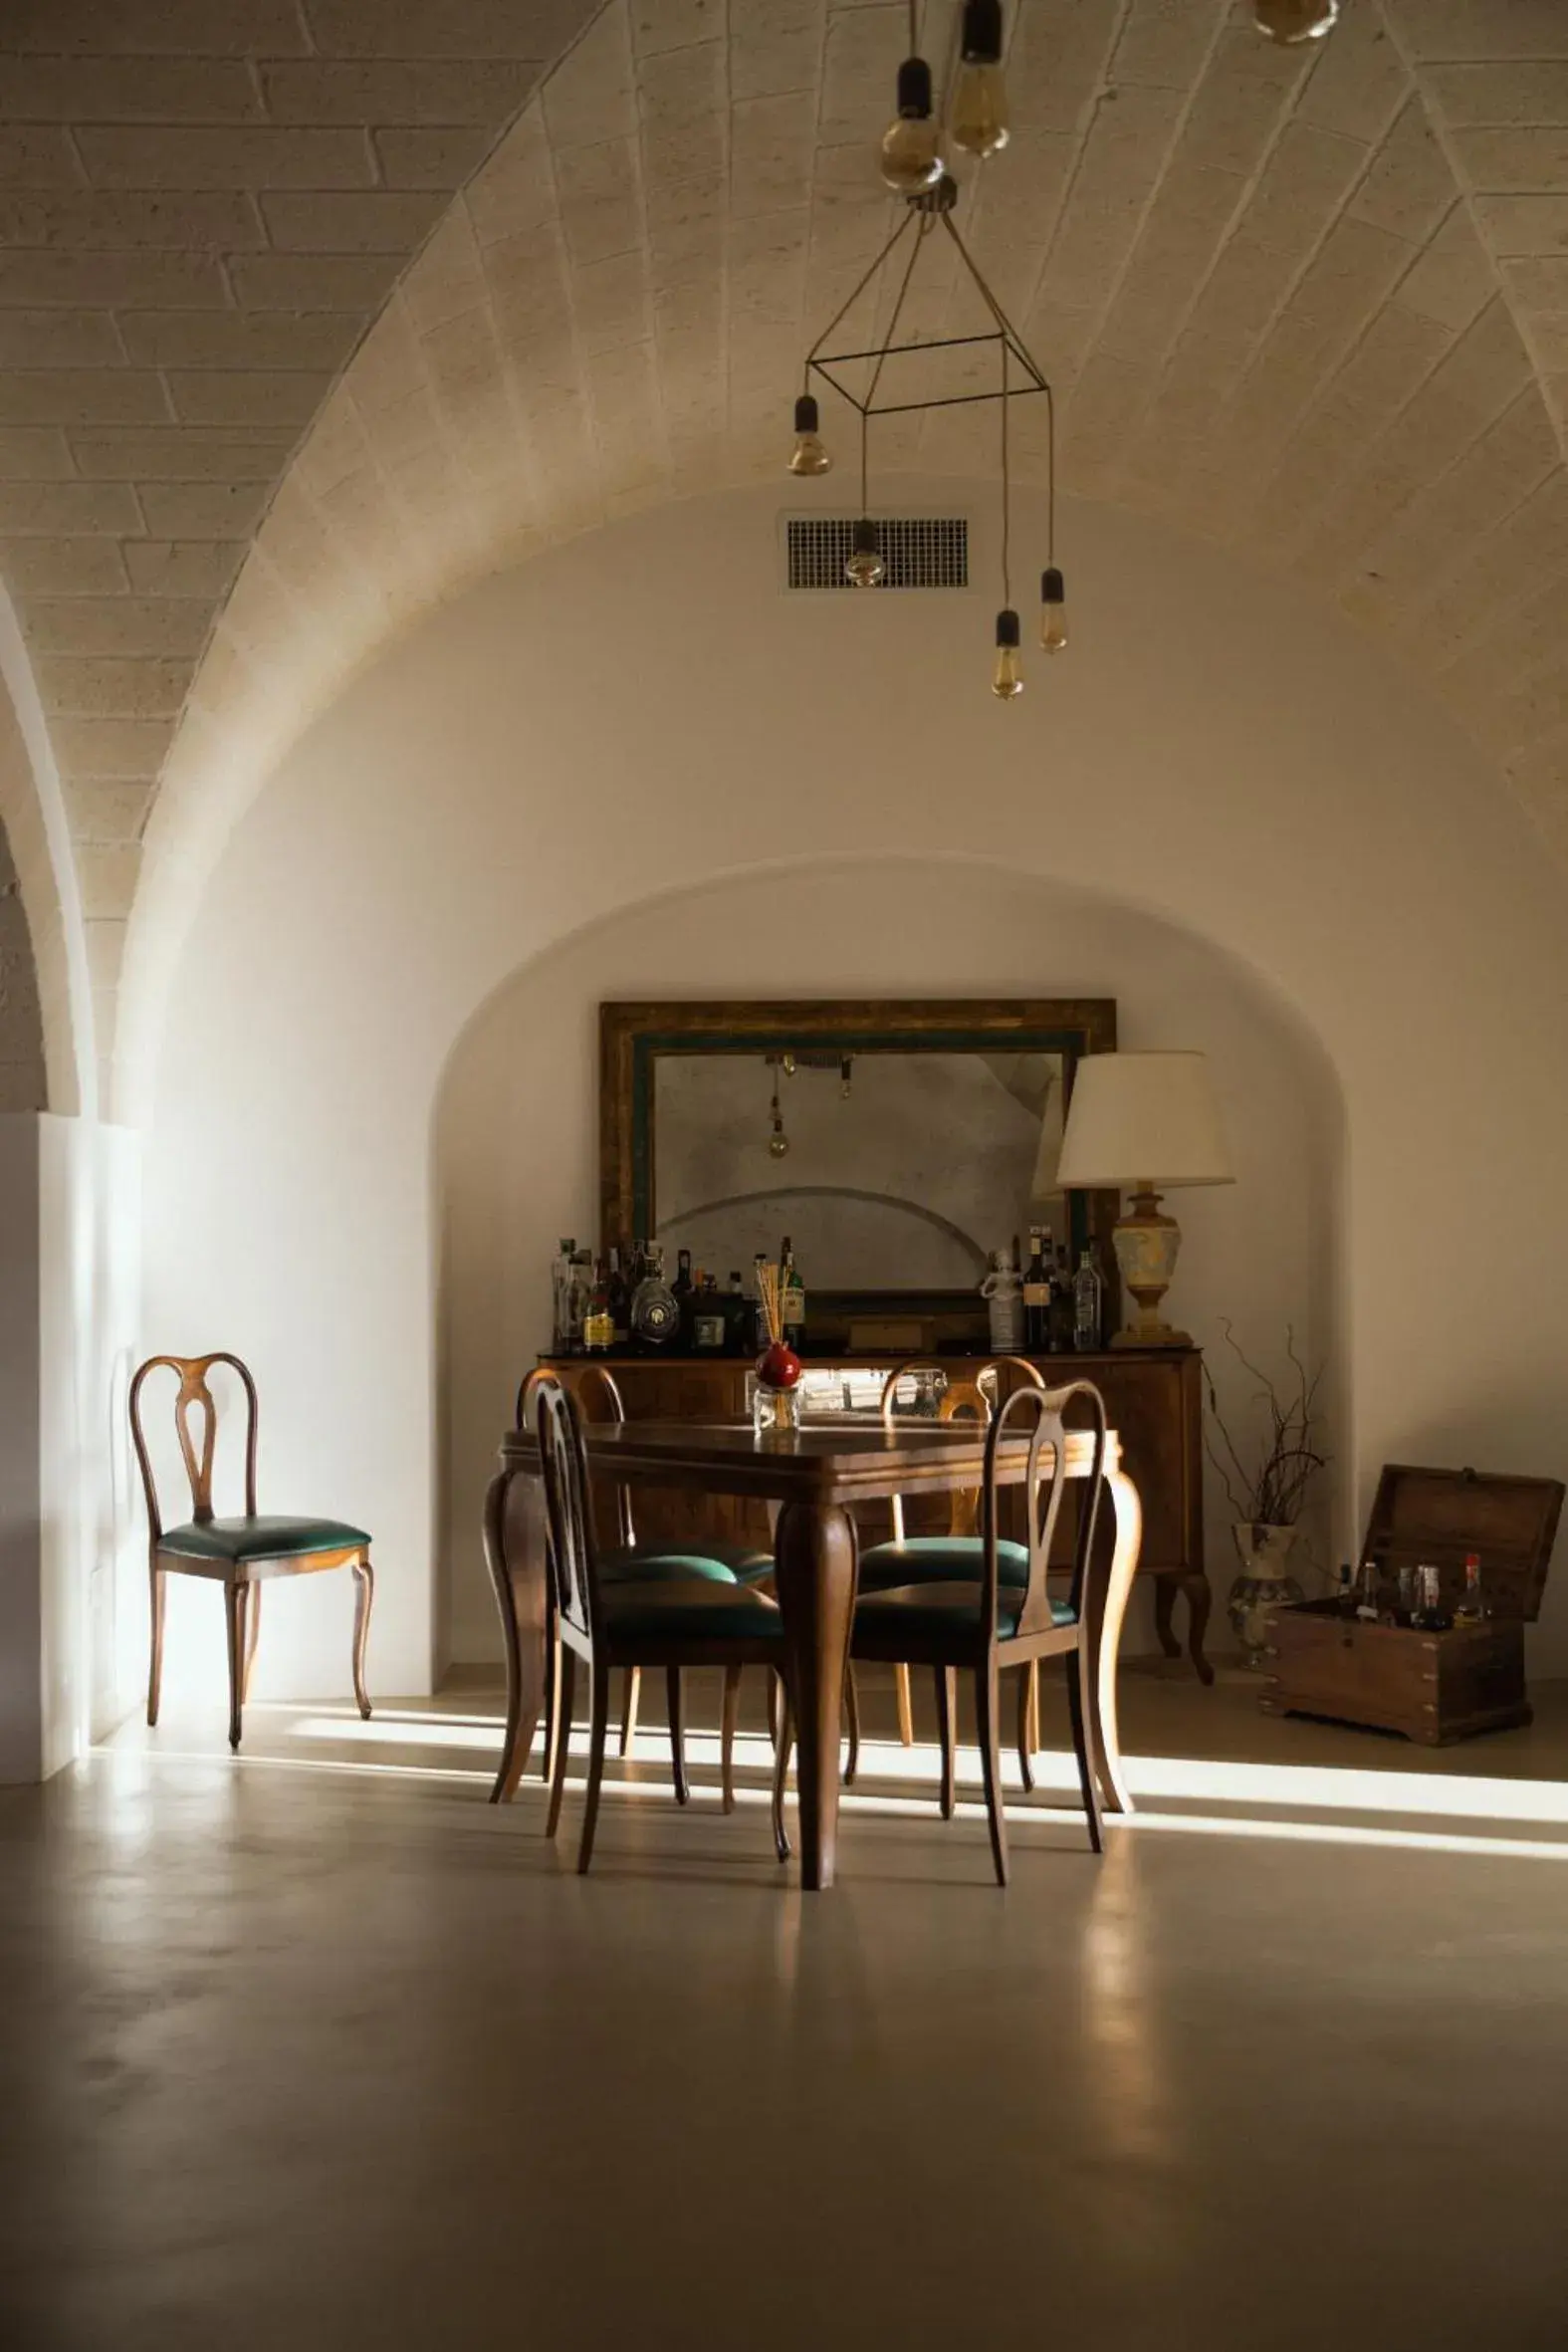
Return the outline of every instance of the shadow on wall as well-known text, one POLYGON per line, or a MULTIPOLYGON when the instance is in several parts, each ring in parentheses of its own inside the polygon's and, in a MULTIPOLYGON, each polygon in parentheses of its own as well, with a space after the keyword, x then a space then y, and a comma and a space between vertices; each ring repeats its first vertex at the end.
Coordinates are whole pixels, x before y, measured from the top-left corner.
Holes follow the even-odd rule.
MULTIPOLYGON (((1195 1047, 1211 1054, 1228 1115, 1238 1183, 1183 1197, 1184 1254, 1172 1304, 1199 1338, 1216 1341, 1225 1314, 1264 1353, 1289 1322, 1314 1360, 1326 1360, 1329 1447, 1346 1494, 1352 1470, 1338 1306, 1343 1109, 1336 1079, 1306 1027, 1252 974, 1212 944, 1121 901, 994 866, 879 859, 765 869, 648 901, 584 929, 513 975, 474 1016, 453 1049, 436 1101, 433 1140, 436 1230, 440 1566, 438 1662, 494 1663, 501 1653, 477 1532, 478 1507, 521 1374, 550 1340, 549 1259, 561 1236, 595 1241, 597 1005, 625 997, 755 998, 756 941, 763 927, 811 942, 812 996, 1113 996, 1125 1047, 1195 1047)), ((1209 1499, 1210 1573, 1222 1594, 1234 1571, 1223 1491, 1209 1499)), ((1223 1396, 1242 1429, 1256 1416, 1249 1383, 1216 1358, 1223 1396)), ((1313 1549, 1329 1557, 1339 1487, 1321 1496, 1313 1549)), ((713 1271, 751 1263, 745 1249, 713 1271)))

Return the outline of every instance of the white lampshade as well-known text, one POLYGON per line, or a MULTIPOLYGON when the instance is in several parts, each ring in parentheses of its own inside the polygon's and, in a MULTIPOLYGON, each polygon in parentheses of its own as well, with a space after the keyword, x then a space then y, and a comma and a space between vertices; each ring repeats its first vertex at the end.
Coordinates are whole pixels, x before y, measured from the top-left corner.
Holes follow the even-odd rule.
POLYGON ((1078 1061, 1057 1170, 1057 1183, 1069 1189, 1119 1188, 1147 1182, 1159 1188, 1233 1181, 1207 1057, 1194 1051, 1089 1055, 1078 1061))

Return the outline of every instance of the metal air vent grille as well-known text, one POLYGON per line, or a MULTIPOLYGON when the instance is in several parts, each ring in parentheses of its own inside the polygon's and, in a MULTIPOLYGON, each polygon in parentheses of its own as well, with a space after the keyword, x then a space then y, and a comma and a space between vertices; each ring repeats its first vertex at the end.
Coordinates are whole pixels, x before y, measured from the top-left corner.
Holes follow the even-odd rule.
MULTIPOLYGON (((968 520, 961 517, 899 517, 877 519, 878 540, 886 569, 880 588, 895 589, 968 588, 968 520)), ((854 518, 788 518, 786 528, 786 586, 791 589, 853 588, 843 570, 852 549, 854 518)))

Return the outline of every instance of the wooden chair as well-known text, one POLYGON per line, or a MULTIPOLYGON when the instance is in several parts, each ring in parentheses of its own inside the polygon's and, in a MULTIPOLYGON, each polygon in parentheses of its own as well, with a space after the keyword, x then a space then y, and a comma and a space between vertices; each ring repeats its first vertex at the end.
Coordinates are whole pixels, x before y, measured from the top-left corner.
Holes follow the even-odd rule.
MULTIPOLYGON (((891 1499, 892 1538, 861 1550, 856 1587, 862 1591, 981 1573, 983 1546, 976 1530, 981 1490, 956 1491, 949 1498, 949 1529, 945 1534, 907 1535, 902 1497, 891 1499)), ((898 1366, 885 1380, 879 1404, 883 1425, 890 1430, 896 1425, 899 1386, 910 1374, 934 1369, 946 1373, 947 1383, 938 1405, 938 1421, 971 1420, 989 1424, 995 1405, 1000 1371, 1006 1367, 1021 1374, 1027 1384, 1042 1389, 1045 1384, 1036 1367, 1022 1357, 992 1357, 969 1376, 958 1374, 940 1357, 915 1357, 898 1366)), ((1018 1745, 1026 1788, 1033 1784, 1029 1756, 1037 1744, 1037 1677, 1031 1672, 1020 1685, 1018 1745)), ((951 1805, 952 1703, 950 1686, 939 1691, 939 1734, 944 1754, 944 1801, 951 1805)), ((899 1662, 894 1669, 900 1738, 905 1747, 913 1743, 911 1688, 907 1663, 899 1662)), ((1026 1571, 1025 1547, 1003 1539, 1001 1552, 1006 1574, 1018 1581, 1026 1571)), ((847 1776, 852 1778, 858 1760, 858 1708, 851 1712, 851 1757, 847 1776)))
POLYGON ((247 1366, 234 1354, 219 1351, 192 1359, 161 1355, 144 1360, 132 1377, 128 1405, 131 1434, 143 1485, 148 1519, 151 1631, 147 1723, 156 1726, 160 1703, 166 1574, 171 1571, 222 1582, 227 1620, 231 1751, 240 1747, 242 1714, 259 1638, 262 1584, 268 1580, 347 1566, 357 1582, 351 1658, 354 1695, 362 1719, 372 1713, 364 1682, 364 1659, 373 1594, 369 1534, 336 1520, 257 1516, 256 1482, 259 1406, 255 1382, 247 1366), (165 1529, 140 1415, 140 1392, 149 1374, 162 1367, 178 1374, 179 1386, 174 1402, 175 1427, 192 1498, 191 1522, 165 1529), (242 1383, 248 1405, 244 1516, 215 1519, 212 1507, 212 1478, 219 1413, 206 1376, 216 1363, 232 1367, 242 1383), (190 1417, 193 1407, 203 1416, 200 1445, 192 1442, 190 1417))
POLYGON ((1077 1767, 1091 1846, 1097 1854, 1102 1844, 1094 1765, 1087 1746, 1087 1680, 1093 1664, 1085 1620, 1091 1558, 1107 1436, 1104 1402, 1091 1383, 1076 1380, 1055 1391, 1029 1385, 1015 1391, 997 1408, 987 1433, 981 1575, 919 1581, 863 1592, 857 1600, 850 1650, 856 1660, 921 1663, 934 1668, 945 1729, 944 1813, 952 1813, 952 1678, 966 1667, 974 1674, 977 1721, 993 1857, 999 1884, 1007 1885, 1008 1864, 1000 1770, 999 1710, 1001 1674, 1058 1655, 1064 1660, 1077 1767), (1053 1601, 1047 1587, 1051 1544, 1066 1484, 1064 1408, 1073 1397, 1087 1398, 1094 1416, 1095 1456, 1086 1502, 1078 1512, 1070 1599, 1053 1601), (996 1474, 998 1447, 1010 1436, 1027 1432, 1029 1441, 1025 1502, 1025 1571, 1021 1581, 1009 1580, 999 1526, 1001 1496, 996 1474))
MULTIPOLYGON (((629 1490, 622 1484, 613 1487, 613 1543, 606 1543, 597 1529, 599 1575, 605 1584, 652 1578, 750 1582, 773 1569, 773 1554, 752 1547, 728 1545, 701 1535, 690 1543, 638 1544, 629 1490)), ((620 1388, 608 1366, 588 1361, 574 1376, 574 1392, 580 1416, 590 1422, 624 1423, 626 1416, 620 1388)), ((548 1784, 553 1774, 557 1729, 560 1720, 560 1645, 553 1598, 547 1607, 547 1666, 542 1747, 542 1775, 548 1784)), ((635 1736, 640 1695, 640 1668, 633 1666, 624 1671, 618 1754, 625 1759, 635 1736)), ((541 1383, 557 1376, 537 1367, 520 1384, 515 1407, 515 1427, 523 1430, 541 1383)), ((678 1774, 678 1797, 684 1802, 684 1777, 678 1774)), ((590 1510, 595 1501, 590 1481, 590 1510)))
MULTIPOLYGON (((607 1582, 601 1577, 588 1498, 588 1478, 577 1403, 554 1375, 542 1374, 534 1388, 561 1668, 547 1836, 557 1832, 565 1782, 576 1660, 586 1663, 591 1684, 588 1775, 577 1868, 586 1873, 592 1854, 608 1725, 609 1673, 615 1668, 665 1667, 668 1680, 672 1761, 678 1801, 687 1801, 682 1733, 681 1672, 685 1667, 716 1666, 724 1670, 725 1692, 721 1742, 722 1802, 726 1812, 734 1807, 733 1755, 737 1700, 743 1666, 760 1663, 784 1676, 783 1619, 777 1601, 751 1587, 699 1576, 607 1582)), ((783 1820, 784 1751, 781 1747, 774 1782, 773 1817, 776 1849, 782 1861, 789 1851, 783 1820)))

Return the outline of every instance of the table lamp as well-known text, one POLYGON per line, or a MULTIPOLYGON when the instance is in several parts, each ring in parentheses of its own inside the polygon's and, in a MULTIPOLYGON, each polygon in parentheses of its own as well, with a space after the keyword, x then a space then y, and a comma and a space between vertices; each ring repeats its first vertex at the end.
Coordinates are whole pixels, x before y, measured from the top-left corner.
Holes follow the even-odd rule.
POLYGON ((1181 1242, 1178 1221, 1160 1211, 1160 1192, 1171 1187, 1233 1182, 1207 1057, 1194 1051, 1088 1055, 1077 1063, 1056 1178, 1063 1190, 1130 1189, 1133 1201, 1114 1229, 1113 1243, 1123 1285, 1136 1302, 1136 1317, 1112 1339, 1113 1347, 1189 1346, 1190 1336, 1161 1320, 1159 1306, 1174 1274, 1181 1242))

